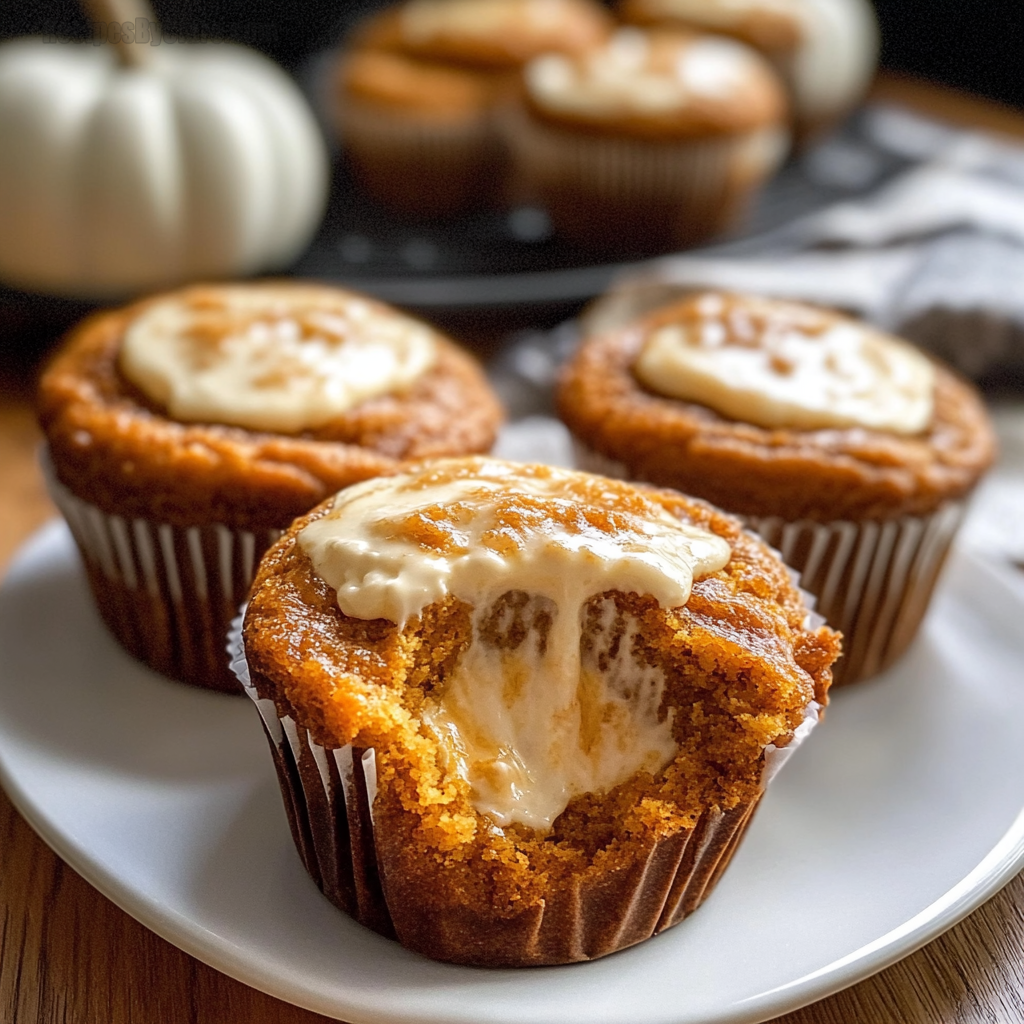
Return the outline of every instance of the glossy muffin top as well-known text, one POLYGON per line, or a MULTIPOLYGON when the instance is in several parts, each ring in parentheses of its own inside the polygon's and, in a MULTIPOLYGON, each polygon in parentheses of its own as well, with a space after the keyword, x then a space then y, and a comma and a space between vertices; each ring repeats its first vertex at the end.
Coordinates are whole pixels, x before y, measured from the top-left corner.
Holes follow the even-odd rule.
POLYGON ((575 55, 547 54, 531 62, 524 70, 524 91, 527 107, 538 119, 576 130, 657 139, 704 137, 747 132, 780 122, 785 113, 785 96, 776 74, 757 52, 734 40, 679 31, 626 28, 615 32, 606 43, 575 55))
POLYGON ((736 513, 796 520, 884 519, 928 513, 969 491, 994 458, 994 438, 983 404, 973 388, 908 345, 836 314, 790 302, 708 293, 691 296, 621 328, 587 340, 564 371, 558 391, 559 413, 578 439, 593 452, 621 464, 628 476, 688 490, 736 513))
POLYGON ((493 442, 502 413, 475 360, 434 330, 370 299, 326 287, 279 282, 254 285, 197 286, 93 316, 71 332, 41 378, 38 410, 58 478, 74 492, 109 513, 157 519, 179 526, 216 522, 240 528, 282 527, 341 486, 391 470, 403 459, 486 451, 493 442))

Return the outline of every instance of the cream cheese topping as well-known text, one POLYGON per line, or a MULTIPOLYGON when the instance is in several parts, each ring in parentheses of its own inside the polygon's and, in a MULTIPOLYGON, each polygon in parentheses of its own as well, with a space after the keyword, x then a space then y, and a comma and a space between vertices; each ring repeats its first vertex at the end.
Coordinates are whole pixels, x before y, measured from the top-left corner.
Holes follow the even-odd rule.
POLYGON ((723 100, 732 97, 761 70, 760 58, 746 47, 731 40, 709 36, 692 39, 653 36, 638 29, 626 28, 617 31, 605 46, 575 58, 549 53, 529 63, 525 71, 526 88, 541 109, 572 115, 674 114, 686 109, 696 100, 723 100))
POLYGON ((165 407, 172 418, 188 422, 208 422, 290 434, 318 428, 370 398, 407 389, 436 362, 436 344, 430 328, 354 296, 301 286, 231 286, 171 297, 150 305, 126 328, 119 359, 121 372, 150 399, 165 407))
POLYGON ((570 5, 563 0, 410 0, 401 10, 401 25, 404 36, 412 43, 423 45, 441 36, 457 36, 469 39, 479 38, 485 40, 501 38, 504 33, 526 30, 543 31, 560 26, 570 5))
POLYGON ((649 595, 666 609, 686 604, 693 580, 722 568, 732 555, 726 540, 680 521, 629 485, 582 473, 482 458, 437 461, 409 474, 371 480, 340 492, 328 514, 303 529, 298 540, 317 572, 334 590, 343 613, 362 619, 385 618, 403 626, 431 604, 451 595, 473 608, 473 638, 443 689, 423 716, 447 752, 450 769, 468 781, 476 807, 500 825, 516 822, 545 831, 576 794, 606 791, 641 770, 658 771, 673 757, 672 716, 661 711, 664 678, 634 651, 632 626, 614 632, 615 602, 598 596, 611 591, 649 595))
POLYGON ((730 418, 768 428, 819 429, 860 427, 906 435, 918 434, 929 426, 933 413, 935 374, 932 362, 910 344, 839 315, 782 301, 707 294, 691 301, 677 317, 651 331, 634 365, 634 373, 643 384, 660 395, 705 405, 730 418))

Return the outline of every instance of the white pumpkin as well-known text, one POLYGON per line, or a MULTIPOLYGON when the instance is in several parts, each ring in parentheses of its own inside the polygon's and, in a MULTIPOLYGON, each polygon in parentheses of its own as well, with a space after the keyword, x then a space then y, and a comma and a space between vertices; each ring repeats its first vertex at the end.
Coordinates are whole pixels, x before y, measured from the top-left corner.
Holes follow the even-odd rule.
POLYGON ((0 45, 0 282, 31 290, 84 297, 114 297, 192 279, 237 276, 286 265, 308 242, 320 221, 327 193, 328 166, 325 146, 310 110, 292 81, 271 61, 250 50, 229 44, 176 44, 150 48, 145 67, 122 67, 111 47, 26 39, 0 45))

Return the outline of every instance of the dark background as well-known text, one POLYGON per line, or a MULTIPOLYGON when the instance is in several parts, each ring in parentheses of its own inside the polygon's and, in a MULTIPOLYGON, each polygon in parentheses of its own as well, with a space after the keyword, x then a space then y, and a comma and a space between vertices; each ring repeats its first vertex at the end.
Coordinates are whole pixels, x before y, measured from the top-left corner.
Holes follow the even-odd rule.
MULTIPOLYGON (((927 78, 1024 108, 1024 0, 874 0, 883 32, 882 66, 927 78)), ((154 10, 165 31, 184 36, 234 39, 265 51, 293 69, 309 54, 335 43, 345 23, 364 10, 384 5, 367 0, 345 3, 330 0, 154 0, 154 10)), ((0 0, 0 39, 16 35, 52 33, 83 39, 89 32, 86 20, 74 0, 0 0)))

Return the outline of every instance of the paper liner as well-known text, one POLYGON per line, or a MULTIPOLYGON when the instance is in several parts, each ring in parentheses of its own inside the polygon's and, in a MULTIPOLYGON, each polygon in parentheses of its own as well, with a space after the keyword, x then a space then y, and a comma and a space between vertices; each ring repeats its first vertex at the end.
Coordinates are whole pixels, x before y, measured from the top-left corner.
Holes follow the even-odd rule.
POLYGON ((965 502, 947 502, 928 516, 908 516, 882 521, 816 523, 812 521, 789 522, 777 517, 747 517, 746 522, 768 543, 778 549, 784 561, 800 572, 802 584, 817 597, 817 607, 828 623, 843 634, 843 655, 834 668, 834 685, 848 685, 876 675, 894 663, 911 643, 920 625, 955 534, 965 514, 965 502))
POLYGON ((47 453, 40 459, 50 495, 67 522, 85 564, 90 587, 101 616, 113 635, 129 653, 164 675, 200 687, 236 693, 241 691, 224 653, 224 637, 241 601, 245 600, 260 558, 281 532, 277 530, 242 531, 219 524, 184 528, 139 518, 131 519, 109 514, 72 494, 57 478, 47 453))
POLYGON ((638 847, 629 863, 601 873, 585 870, 537 904, 510 918, 482 914, 455 901, 442 912, 407 890, 404 873, 393 868, 391 852, 400 841, 374 820, 374 800, 377 792, 375 751, 350 747, 326 750, 292 717, 280 713, 274 701, 260 696, 244 656, 241 614, 233 622, 227 645, 232 669, 259 711, 273 756, 295 845, 309 874, 331 902, 368 927, 434 959, 478 966, 525 966, 559 964, 597 958, 638 943, 680 922, 708 897, 733 856, 768 783, 818 722, 820 706, 812 702, 788 745, 765 748, 761 791, 755 799, 724 812, 714 807, 702 813, 694 828, 638 847))
POLYGON ((482 204, 499 196, 501 183, 501 145, 489 117, 458 123, 419 121, 398 116, 348 100, 338 106, 335 118, 345 151, 364 189, 385 204, 413 214, 435 216, 482 204))
POLYGON ((622 245, 624 237, 649 246, 693 244, 730 227, 742 214, 756 187, 779 166, 788 146, 788 132, 774 125, 741 135, 677 141, 649 141, 621 136, 592 134, 549 126, 513 107, 503 115, 504 133, 513 158, 517 194, 531 197, 546 207, 558 232, 583 244, 622 245))
MULTIPOLYGON (((833 686, 848 685, 877 675, 895 662, 911 643, 922 621, 951 543, 967 509, 965 501, 950 501, 926 516, 908 516, 887 520, 817 522, 808 520, 788 521, 780 517, 738 517, 778 552, 786 565, 799 572, 801 586, 816 597, 816 608, 829 625, 843 634, 843 655, 833 668, 833 686)), ((574 438, 577 467, 621 479, 632 479, 626 464, 609 459, 574 438)))

